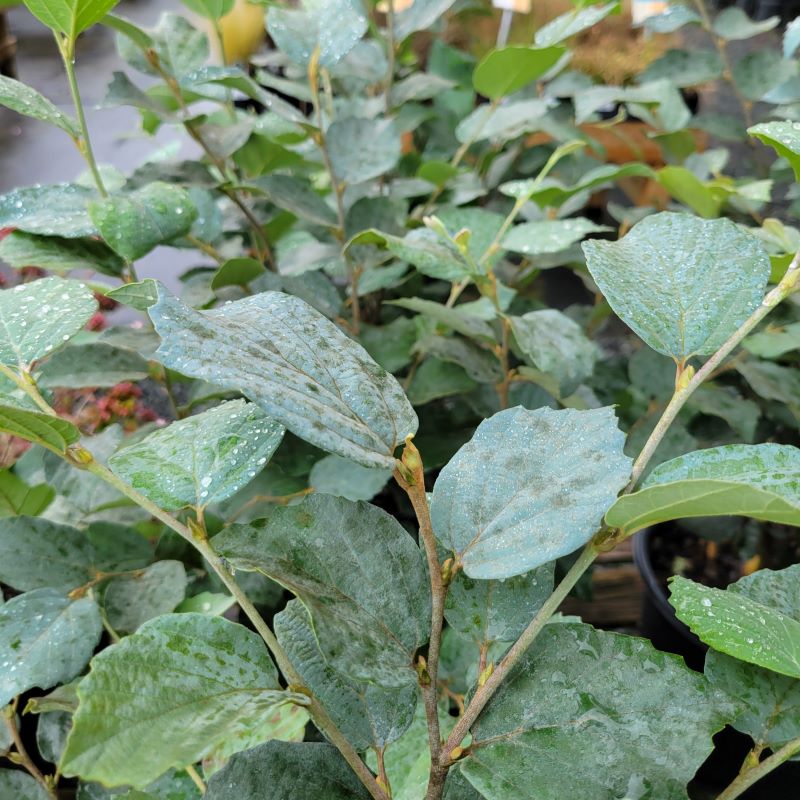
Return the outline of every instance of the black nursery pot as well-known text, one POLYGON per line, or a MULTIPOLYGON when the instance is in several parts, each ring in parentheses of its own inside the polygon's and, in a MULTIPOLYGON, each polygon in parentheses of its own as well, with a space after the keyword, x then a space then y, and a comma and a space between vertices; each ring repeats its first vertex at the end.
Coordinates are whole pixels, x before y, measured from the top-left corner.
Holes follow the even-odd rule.
POLYGON ((683 656, 688 666, 702 672, 707 647, 677 618, 667 598, 667 591, 654 569, 649 547, 653 537, 658 534, 658 529, 645 529, 636 534, 633 541, 634 560, 644 582, 645 590, 642 596, 640 628, 640 633, 651 641, 657 649, 677 654, 683 656))

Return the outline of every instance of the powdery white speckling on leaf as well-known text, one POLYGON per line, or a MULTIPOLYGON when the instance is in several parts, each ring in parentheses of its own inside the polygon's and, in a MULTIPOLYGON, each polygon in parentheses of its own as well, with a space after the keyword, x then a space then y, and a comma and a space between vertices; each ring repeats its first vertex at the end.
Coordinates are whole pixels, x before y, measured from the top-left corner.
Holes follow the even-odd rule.
POLYGON ((300 298, 270 290, 202 314, 190 308, 159 286, 159 301, 148 311, 163 342, 156 355, 165 365, 180 372, 244 394, 292 432, 319 447, 369 467, 395 468, 394 451, 417 428, 417 417, 397 380, 374 362, 364 349, 300 298))
POLYGON ((433 490, 431 512, 434 531, 439 541, 460 559, 467 575, 473 578, 505 578, 518 575, 574 551, 592 537, 607 510, 629 478, 631 460, 623 454, 624 439, 611 407, 584 411, 569 409, 554 411, 545 407, 532 411, 519 407, 502 411, 481 423, 470 441, 462 447, 440 473, 433 490))

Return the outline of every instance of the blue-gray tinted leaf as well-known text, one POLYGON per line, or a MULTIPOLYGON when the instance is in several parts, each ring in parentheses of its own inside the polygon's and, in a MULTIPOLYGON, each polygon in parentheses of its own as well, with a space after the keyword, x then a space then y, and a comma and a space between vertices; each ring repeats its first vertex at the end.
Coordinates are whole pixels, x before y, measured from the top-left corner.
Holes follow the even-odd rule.
POLYGON ((744 321, 761 302, 770 272, 770 262, 759 240, 726 219, 703 220, 686 214, 664 212, 646 218, 635 226, 624 238, 616 242, 590 241, 583 244, 589 271, 614 311, 653 349, 680 360, 694 354, 705 355, 713 353, 744 321))
POLYGON ((578 549, 599 527, 602 517, 628 479, 631 461, 623 453, 624 438, 610 407, 586 411, 539 409, 532 411, 519 407, 499 412, 481 424, 470 441, 461 448, 441 472, 434 487, 431 508, 434 531, 439 541, 460 559, 467 575, 474 578, 505 578, 518 575, 578 549))

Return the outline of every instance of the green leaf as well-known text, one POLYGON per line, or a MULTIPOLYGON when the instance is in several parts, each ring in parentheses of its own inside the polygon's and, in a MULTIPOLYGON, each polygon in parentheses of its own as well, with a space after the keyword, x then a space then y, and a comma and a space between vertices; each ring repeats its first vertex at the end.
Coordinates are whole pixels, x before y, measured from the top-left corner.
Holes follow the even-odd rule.
POLYGON ((591 233, 611 231, 610 227, 596 224, 584 218, 561 220, 543 220, 519 224, 511 228, 502 241, 502 248, 527 255, 538 255, 548 253, 555 253, 566 249, 591 233))
MULTIPOLYGON (((147 51, 152 49, 158 57, 159 64, 166 73, 179 80, 193 71, 203 67, 210 55, 209 39, 205 32, 198 30, 182 15, 167 12, 162 14, 156 27, 146 32, 119 18, 115 18, 112 25, 121 35, 117 37, 117 46, 120 56, 130 65, 141 72, 151 75, 158 74, 148 59, 147 51)), ((107 17, 109 25, 112 18, 107 17)))
POLYGON ((589 271, 614 311, 653 349, 680 361, 690 356, 711 354, 742 324, 761 302, 770 272, 769 260, 759 241, 727 219, 701 220, 688 215, 663 212, 646 218, 633 227, 630 233, 617 242, 590 241, 583 244, 589 271))
POLYGON ((401 152, 400 135, 392 120, 382 119, 369 119, 354 117, 344 117, 335 119, 328 128, 325 134, 333 172, 339 181, 349 184, 355 184, 379 177, 392 169, 400 158, 401 152))
POLYGON ((263 800, 265 787, 269 787, 269 800, 298 800, 302 798, 318 798, 326 800, 370 800, 370 795, 336 749, 328 743, 292 743, 273 741, 254 749, 234 755, 230 762, 208 782, 208 790, 204 796, 205 800, 263 800))
POLYGON ((260 638, 252 631, 223 619, 199 614, 172 614, 153 619, 116 645, 107 648, 93 659, 90 672, 78 686, 79 705, 62 763, 63 774, 113 785, 127 784, 142 789, 172 767, 184 767, 222 750, 231 753, 263 742, 262 730, 275 708, 287 702, 302 702, 302 698, 280 690, 277 672, 260 638))
POLYGON ((50 101, 35 90, 25 84, 0 74, 0 104, 20 114, 49 123, 61 129, 77 140, 80 135, 80 131, 75 121, 63 113, 50 101))
POLYGON ((495 110, 489 105, 480 105, 459 123, 455 130, 457 140, 462 143, 490 140, 497 142, 507 142, 526 133, 538 130, 544 127, 543 119, 549 108, 548 101, 537 98, 504 103, 495 110))
POLYGON ((0 769, 0 796, 15 800, 51 800, 50 796, 41 784, 36 781, 32 776, 19 770, 0 769))
POLYGON ((25 4, 29 11, 45 25, 55 32, 62 34, 70 41, 74 42, 79 34, 101 20, 112 10, 119 0, 24 0, 25 4))
POLYGON ((408 392, 409 399, 417 407, 421 406, 434 400, 450 396, 467 394, 478 388, 478 384, 474 381, 460 365, 430 357, 424 360, 414 373, 408 392))
POLYGON ((484 646, 497 642, 514 642, 528 625, 542 605, 552 592, 554 564, 549 563, 529 572, 504 580, 476 580, 459 571, 449 587, 446 599, 445 617, 449 625, 460 635, 484 646))
POLYGON ((84 283, 53 277, 47 277, 0 292, 0 363, 26 370, 37 360, 49 355, 82 329, 96 311, 97 304, 90 289, 84 283))
POLYGON ((309 477, 309 484, 316 492, 338 496, 353 501, 368 501, 378 494, 392 476, 392 472, 387 469, 366 468, 357 463, 335 455, 329 455, 314 464, 309 477))
POLYGON ((795 408, 800 402, 800 376, 796 369, 779 365, 775 363, 753 359, 748 360, 736 366, 736 370, 744 377, 754 392, 759 396, 768 400, 776 400, 795 408))
POLYGON ((154 182, 130 193, 92 202, 89 209, 92 220, 100 233, 110 247, 127 261, 134 261, 148 253, 156 247, 188 233, 197 217, 197 212, 186 190, 171 184, 154 182))
POLYGON ((239 390, 292 432, 315 445, 368 467, 394 468, 393 450, 417 429, 417 418, 398 382, 375 363, 362 348, 302 300, 279 292, 265 292, 206 313, 195 312, 159 287, 159 302, 149 310, 162 344, 157 354, 164 365, 193 377, 204 379, 222 387, 239 390))
POLYGON ((300 600, 292 600, 274 619, 275 632, 281 645, 307 685, 324 706, 336 724, 351 744, 360 750, 370 747, 383 747, 398 739, 411 724, 418 701, 418 688, 412 685, 389 689, 374 685, 355 682, 333 668, 325 659, 318 645, 311 619, 300 600))
POLYGON ((796 564, 792 572, 785 575, 764 570, 777 581, 791 577, 793 583, 790 590, 795 596, 791 612, 773 602, 768 605, 750 598, 746 593, 735 589, 721 590, 704 586, 680 576, 674 576, 670 581, 670 603, 675 608, 676 616, 690 628, 702 641, 721 652, 751 664, 794 678, 800 678, 800 603, 797 596, 798 586, 796 564))
POLYGON ((566 796, 607 800, 636 797, 663 800, 685 800, 687 782, 713 749, 712 735, 725 724, 730 709, 707 684, 704 677, 688 669, 681 658, 657 651, 645 640, 597 630, 582 624, 563 623, 547 625, 532 648, 509 676, 473 726, 470 755, 460 763, 462 772, 481 794, 494 800, 519 800, 522 791, 541 800, 560 800, 566 796))
POLYGON ((623 454, 624 437, 610 407, 587 411, 539 409, 531 411, 519 407, 502 411, 481 423, 470 441, 462 447, 440 473, 434 486, 431 510, 434 531, 439 541, 460 559, 469 578, 505 578, 518 575, 570 553, 589 540, 601 523, 602 517, 628 479, 631 461, 623 454))
POLYGON ((755 101, 760 99, 774 89, 798 74, 798 67, 795 61, 783 59, 777 49, 759 49, 747 54, 734 63, 732 70, 733 80, 740 91, 747 99, 755 101))
POLYGON ((229 13, 232 9, 234 5, 234 0, 182 0, 183 4, 200 16, 213 20, 218 20, 229 13))
POLYGON ((680 4, 669 4, 665 10, 658 14, 648 17, 644 23, 644 27, 649 31, 660 33, 672 33, 687 24, 702 24, 702 19, 693 9, 686 5, 680 4))
POLYGON ((223 263, 214 275, 211 281, 211 289, 216 290, 228 286, 245 286, 258 277, 264 274, 265 268, 261 262, 252 258, 239 257, 230 259, 223 263))
POLYGON ((43 388, 63 388, 112 387, 122 382, 134 382, 146 379, 149 373, 148 363, 139 353, 102 343, 97 342, 86 344, 69 346, 48 359, 38 371, 36 377, 37 384, 43 388))
POLYGON ((689 517, 740 515, 781 524, 800 525, 800 449, 788 445, 760 444, 756 445, 729 445, 693 452, 665 462, 652 471, 637 492, 618 499, 605 516, 607 524, 630 534, 658 522, 689 517))
POLYGON ((724 9, 715 17, 712 27, 712 31, 715 35, 727 40, 737 40, 746 39, 774 29, 780 22, 780 16, 772 16, 758 22, 751 20, 742 9, 733 6, 724 9))
POLYGON ((760 123, 747 129, 749 135, 753 136, 772 148, 781 156, 787 159, 795 173, 795 177, 800 181, 800 123, 785 121, 775 121, 764 123, 760 123))
POLYGON ((305 183, 291 176, 279 174, 262 177, 253 182, 259 189, 264 191, 272 202, 279 207, 288 210, 293 214, 316 224, 328 227, 336 227, 338 223, 336 213, 326 202, 322 197, 305 183))
POLYGON ((639 77, 639 82, 643 83, 663 79, 671 80, 675 85, 682 88, 694 86, 718 79, 723 74, 724 64, 720 55, 715 50, 698 50, 670 49, 657 59, 651 62, 639 77))
POLYGON ((530 312, 520 317, 507 317, 517 345, 524 355, 526 361, 546 374, 556 378, 562 398, 572 394, 582 382, 592 374, 598 353, 596 346, 586 336, 580 326, 564 314, 553 308, 530 312))
POLYGON ((157 283, 151 279, 145 279, 139 282, 125 284, 105 293, 109 298, 140 311, 146 311, 157 302, 158 298, 157 283))
POLYGON ((762 358, 773 359, 800 348, 800 322, 796 322, 785 325, 769 325, 763 330, 749 336, 742 341, 742 347, 751 353, 762 358))
POLYGON ((419 298, 405 298, 389 302, 394 305, 414 311, 428 319, 440 324, 469 338, 489 343, 494 343, 495 337, 492 328, 484 320, 457 307, 452 308, 443 304, 419 298))
POLYGON ((785 58, 791 58, 795 53, 800 43, 800 18, 796 17, 785 28, 783 39, 783 53, 785 58))
POLYGON ((284 435, 283 426, 266 416, 259 407, 242 400, 233 400, 191 417, 174 422, 137 443, 123 448, 109 460, 109 465, 116 474, 165 510, 175 510, 188 506, 199 508, 227 499, 252 479, 274 453, 284 435))
POLYGON ((718 417, 726 422, 745 442, 750 443, 755 439, 756 429, 761 413, 759 406, 755 401, 743 398, 733 387, 721 386, 712 383, 702 385, 694 392, 688 402, 689 407, 707 415, 718 417))
POLYGON ((119 633, 132 633, 149 620, 160 615, 172 612, 185 598, 187 583, 186 572, 182 563, 178 561, 165 560, 159 561, 136 573, 116 578, 110 581, 105 590, 103 597, 103 604, 111 627, 119 633))
POLYGON ((594 25, 611 14, 619 12, 620 4, 618 0, 614 0, 604 5, 593 5, 568 11, 552 20, 536 31, 534 41, 537 46, 542 47, 558 44, 572 36, 594 25))
POLYGON ((68 446, 80 440, 80 431, 69 421, 43 413, 31 411, 8 405, 0 405, 0 432, 8 433, 62 454, 66 452, 68 446))
POLYGON ((496 100, 505 96, 515 93, 531 82, 541 77, 560 60, 566 51, 563 47, 544 47, 538 48, 514 45, 491 51, 480 60, 473 74, 473 86, 477 92, 492 100, 496 100))
POLYGON ((61 274, 78 269, 90 269, 111 276, 119 276, 124 268, 124 262, 102 242, 92 239, 69 239, 51 236, 47 237, 16 230, 0 241, 0 258, 14 268, 21 269, 25 267, 34 266, 61 274))
POLYGON ((656 177, 658 181, 671 195, 701 216, 710 219, 717 217, 724 203, 727 192, 716 190, 703 182, 691 171, 685 167, 677 166, 668 166, 658 170, 656 177))
POLYGON ((55 495, 54 490, 45 484, 30 486, 9 470, 0 470, 0 517, 12 517, 22 515, 36 516, 42 513, 52 501, 55 495))
POLYGON ((59 184, 19 188, 0 196, 0 227, 9 227, 35 234, 73 238, 96 235, 97 232, 89 216, 88 210, 89 202, 97 198, 97 191, 78 184, 59 184))
POLYGON ((78 675, 89 661, 102 633, 102 625, 99 610, 93 599, 85 598, 72 602, 55 589, 41 588, 15 597, 0 606, 0 651, 3 655, 0 664, 0 707, 7 705, 14 697, 34 687, 45 689, 70 680, 78 675))
POLYGON ((412 5, 396 15, 395 30, 396 39, 399 43, 413 33, 430 28, 444 14, 450 9, 455 0, 416 0, 412 5))
POLYGON ((800 681, 793 679, 722 654, 714 650, 709 650, 706 656, 704 671, 711 684, 726 693, 738 707, 736 718, 731 724, 738 730, 751 736, 756 744, 775 750, 800 735, 800 681))
POLYGON ((419 548, 395 519, 376 507, 328 495, 312 495, 299 505, 273 508, 268 517, 245 525, 232 525, 213 538, 214 548, 238 569, 261 572, 296 594, 309 611, 320 648, 331 666, 354 679, 392 688, 409 685, 417 681, 412 665, 414 651, 427 640, 430 617, 430 598, 424 560, 419 548))
POLYGON ((86 583, 94 577, 94 552, 91 542, 83 532, 71 527, 35 517, 20 516, 4 520, 0 533, 0 547, 4 555, 0 570, 0 580, 13 588, 23 592, 41 588, 50 587, 65 593, 86 583))
POLYGON ((222 593, 204 592, 200 593, 187 598, 180 602, 175 609, 176 613, 201 613, 213 616, 221 616, 233 606, 236 602, 235 598, 230 595, 222 593))
POLYGON ((37 749, 42 757, 48 762, 56 764, 60 759, 72 721, 72 714, 64 711, 44 712, 37 721, 36 734, 37 749))
POLYGON ((267 15, 267 30, 275 43, 293 62, 306 67, 315 48, 319 47, 319 66, 331 67, 343 59, 355 46, 367 31, 368 19, 360 0, 305 0, 302 9, 271 7, 267 15))

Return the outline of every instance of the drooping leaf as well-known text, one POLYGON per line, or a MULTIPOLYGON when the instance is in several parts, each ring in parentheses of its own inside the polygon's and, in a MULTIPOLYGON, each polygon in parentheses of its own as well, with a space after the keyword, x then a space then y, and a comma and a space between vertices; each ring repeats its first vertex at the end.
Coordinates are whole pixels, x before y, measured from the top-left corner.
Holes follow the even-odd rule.
POLYGON ((245 525, 233 524, 212 539, 214 548, 238 569, 259 571, 296 593, 310 612, 319 646, 329 663, 337 670, 357 680, 392 688, 409 685, 417 680, 412 665, 414 651, 426 641, 430 619, 430 597, 422 552, 395 519, 376 507, 328 495, 312 495, 299 505, 273 508, 269 516, 245 525))
POLYGON ((584 30, 591 27, 609 15, 618 11, 620 7, 618 0, 602 5, 590 5, 583 8, 576 8, 558 16, 537 30, 534 39, 535 44, 539 47, 555 45, 584 30))
POLYGON ((115 578, 108 583, 103 596, 103 605, 111 627, 119 633, 132 633, 147 621, 160 615, 172 612, 185 597, 187 582, 186 570, 181 562, 172 560, 165 560, 157 562, 142 570, 132 574, 115 578))
POLYGON ((695 50, 671 49, 649 64, 646 70, 640 75, 640 81, 644 83, 662 79, 669 79, 681 88, 693 86, 715 80, 721 76, 724 69, 724 63, 718 53, 713 50, 695 50))
POLYGON ((77 269, 91 269, 107 275, 119 276, 124 268, 124 262, 102 242, 92 239, 69 239, 53 236, 43 236, 16 230, 0 241, 0 258, 14 268, 21 269, 25 267, 34 266, 56 273, 64 273, 77 269))
POLYGON ((195 312, 159 287, 159 302, 149 310, 156 329, 163 339, 157 355, 166 366, 226 388, 239 390, 292 432, 318 446, 368 467, 394 468, 394 449, 417 428, 417 418, 397 381, 371 360, 362 347, 343 334, 338 328, 298 298, 276 292, 265 292, 206 313, 195 312))
POLYGON ((8 433, 36 444, 46 447, 59 453, 65 453, 69 445, 76 442, 80 439, 80 431, 68 420, 42 413, 28 410, 10 405, 0 405, 0 432, 8 433))
POLYGON ((66 741, 72 722, 72 714, 65 711, 52 711, 41 714, 37 722, 36 733, 37 748, 41 756, 47 761, 53 763, 58 763, 66 741))
POLYGON ((108 245, 127 261, 134 261, 145 255, 157 246, 188 233, 197 217, 197 211, 186 190, 174 185, 160 182, 154 182, 125 195, 118 195, 91 203, 89 209, 92 220, 108 245))
POLYGON ((431 510, 434 531, 439 541, 461 560, 467 576, 480 579, 503 578, 521 574, 578 549, 598 528, 602 517, 628 479, 631 461, 622 453, 624 439, 610 407, 587 411, 539 409, 532 411, 519 407, 500 412, 481 423, 472 439, 462 447, 440 473, 434 486, 431 510))
POLYGON ((389 689, 353 681, 327 663, 318 645, 310 616, 299 600, 292 600, 274 619, 276 636, 306 684, 319 699, 347 739, 359 750, 371 747, 382 747, 398 739, 410 725, 418 702, 418 688, 412 685, 389 689))
POLYGON ((10 227, 34 234, 75 238, 96 235, 97 232, 89 216, 88 207, 90 202, 98 197, 95 190, 76 184, 59 184, 19 188, 0 196, 0 227, 10 227))
POLYGON ((392 304, 418 313, 433 321, 461 334, 469 338, 484 342, 494 342, 495 337, 491 327, 485 320, 456 306, 452 308, 443 304, 420 298, 414 297, 391 301, 392 304))
POLYGON ((755 743, 775 750, 800 735, 800 681, 728 656, 712 649, 706 655, 704 671, 711 684, 726 693, 738 707, 738 712, 732 724, 736 729, 751 736, 755 743))
POLYGON ((0 769, 0 796, 15 800, 51 800, 50 796, 41 784, 36 781, 31 775, 20 770, 0 769))
POLYGON ((586 336, 580 326, 564 314, 554 309, 544 309, 527 313, 520 317, 507 317, 516 342, 529 364, 556 379, 560 396, 565 397, 573 393, 582 382, 592 374, 597 357, 597 348, 586 336))
POLYGON ((565 54, 565 48, 556 46, 538 48, 514 45, 492 50, 478 63, 473 74, 473 86, 477 92, 493 101, 516 92, 543 75, 565 54))
POLYGON ((800 181, 800 123, 785 121, 771 121, 773 122, 760 123, 748 128, 747 132, 775 150, 781 156, 787 159, 792 167, 796 176, 800 181))
POLYGON ((751 353, 762 358, 774 359, 794 350, 800 349, 800 323, 788 323, 790 324, 776 326, 770 325, 766 328, 745 338, 742 342, 742 347, 751 353))
POLYGON ((597 630, 583 624, 565 623, 547 625, 537 641, 490 701, 473 728, 470 755, 460 763, 462 772, 483 796, 499 800, 518 800, 522 791, 541 800, 559 800, 567 795, 595 800, 616 800, 621 797, 666 800, 685 800, 687 782, 714 747, 711 736, 724 725, 731 710, 708 685, 704 677, 688 669, 679 657, 657 651, 645 640, 597 630))
POLYGON ((127 784, 142 789, 172 767, 184 767, 230 745, 229 752, 254 746, 262 741, 263 727, 272 710, 285 702, 302 702, 302 698, 280 690, 277 672, 260 637, 247 629, 219 617, 188 613, 162 616, 145 623, 137 632, 101 652, 92 661, 91 671, 78 687, 79 704, 62 762, 62 772, 111 785, 127 784))
POLYGON ((333 172, 339 181, 350 184, 360 183, 378 177, 391 170, 397 162, 401 154, 401 146, 400 135, 392 120, 372 120, 356 117, 342 117, 335 120, 328 128, 325 135, 333 172))
POLYGON ((56 589, 42 588, 15 597, 0 606, 0 707, 7 705, 14 697, 34 687, 45 689, 70 680, 78 675, 89 661, 102 633, 102 624, 97 604, 88 597, 73 602, 56 589))
POLYGON ((516 640, 552 592, 554 563, 541 566, 529 572, 504 580, 476 580, 459 571, 449 586, 446 599, 445 616, 449 625, 460 635, 484 646, 497 642, 512 642, 516 640))
POLYGON ((79 137, 80 133, 76 122, 57 108, 54 104, 31 87, 12 78, 0 75, 0 104, 20 114, 40 120, 56 126, 75 138, 79 137))
POLYGON ((0 292, 0 363, 26 370, 37 360, 49 355, 82 329, 97 309, 97 304, 90 289, 84 283, 53 277, 47 277, 0 292))
POLYGON ((606 515, 606 523, 629 534, 658 522, 683 518, 722 515, 740 515, 781 524, 800 525, 800 449, 791 446, 768 443, 755 445, 729 445, 692 452, 661 464, 650 473, 638 491, 617 500, 606 515))
POLYGON ((745 398, 731 387, 721 386, 711 383, 700 386, 692 395, 688 403, 689 407, 704 414, 721 418, 747 443, 751 443, 755 440, 756 429, 761 413, 760 407, 755 401, 745 398))
POLYGON ((314 464, 309 477, 309 485, 317 492, 339 496, 352 501, 369 501, 380 491, 391 477, 391 470, 366 468, 355 462, 330 454, 314 464))
POLYGON ((276 205, 287 210, 296 215, 316 224, 330 227, 338 225, 335 211, 329 206, 321 196, 303 182, 291 176, 280 174, 275 174, 259 178, 254 183, 267 194, 270 200, 276 205))
POLYGON ((528 255, 536 255, 559 252, 566 249, 589 234, 610 231, 608 226, 598 225, 585 218, 560 220, 543 220, 519 224, 511 228, 502 241, 502 245, 504 249, 528 255))
POLYGON ((663 212, 643 219, 622 239, 616 242, 590 241, 583 244, 590 273, 614 311, 653 349, 679 360, 695 355, 712 354, 744 321, 762 300, 770 270, 769 260, 759 242, 727 219, 702 220, 685 214, 663 212))
POLYGON ((78 34, 100 21, 112 10, 119 0, 24 0, 25 4, 29 11, 45 25, 55 32, 63 35, 73 42, 78 34))
POLYGON ((331 67, 343 59, 354 47, 367 31, 368 19, 360 0, 304 0, 301 8, 271 7, 267 16, 267 30, 277 46, 293 61, 302 66, 306 66, 315 48, 319 47, 319 66, 331 67))
POLYGON ((759 21, 751 20, 741 8, 732 6, 724 9, 716 16, 713 22, 712 30, 715 35, 727 40, 737 40, 746 39, 771 30, 780 23, 780 17, 774 15, 759 21))
POLYGON ((248 751, 236 754, 209 782, 205 800, 262 800, 265 787, 269 786, 270 800, 296 800, 301 797, 331 800, 369 800, 370 795, 333 745, 325 743, 293 743, 273 741, 248 751))
POLYGON ((108 461, 112 470, 139 491, 166 510, 176 510, 185 506, 202 507, 228 498, 250 481, 270 458, 282 440, 284 432, 283 426, 266 416, 259 407, 241 399, 221 404, 200 414, 176 422, 148 436, 140 442, 121 449, 108 461))
POLYGON ((52 488, 44 484, 30 486, 9 470, 0 470, 0 517, 13 517, 21 515, 37 516, 43 512, 54 498, 55 493, 52 488))
POLYGON ((543 119, 549 107, 548 101, 538 98, 506 102, 495 109, 488 105, 480 105, 457 125, 455 133, 459 143, 475 142, 490 140, 494 142, 508 142, 526 133, 535 131, 543 127, 543 119))
POLYGON ((740 581, 725 590, 711 588, 679 576, 674 576, 670 582, 670 602, 679 618, 703 641, 716 650, 746 662, 796 679, 800 677, 800 584, 797 579, 800 572, 800 566, 795 565, 779 572, 764 570, 749 577, 759 583, 774 586, 775 596, 768 596, 762 591, 751 592, 747 582, 740 581))
POLYGON ((65 388, 112 387, 122 382, 136 382, 148 377, 148 362, 141 356, 133 351, 98 342, 87 344, 70 346, 58 352, 43 365, 36 375, 37 384, 44 388, 65 388))

